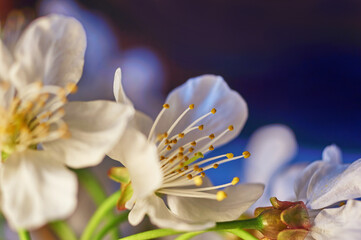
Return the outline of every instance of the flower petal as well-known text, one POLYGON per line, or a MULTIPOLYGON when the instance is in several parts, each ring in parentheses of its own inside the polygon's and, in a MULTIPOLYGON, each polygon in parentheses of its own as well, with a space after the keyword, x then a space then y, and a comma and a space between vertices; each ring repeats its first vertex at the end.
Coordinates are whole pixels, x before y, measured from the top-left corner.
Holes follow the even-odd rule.
POLYGON ((301 174, 302 178, 296 185, 297 186, 296 191, 301 191, 298 189, 302 189, 302 194, 304 194, 304 190, 307 189, 306 196, 307 201, 306 204, 310 209, 318 209, 326 207, 343 200, 352 199, 361 197, 361 187, 359 183, 361 182, 361 158, 350 165, 333 164, 328 162, 318 162, 314 163, 310 166, 301 174))
POLYGON ((176 230, 185 231, 193 231, 200 230, 212 227, 215 225, 215 222, 200 222, 192 221, 192 219, 186 220, 179 217, 170 211, 165 204, 163 200, 159 197, 155 195, 151 195, 145 199, 138 200, 135 204, 129 215, 129 221, 132 225, 136 225, 143 219, 145 211, 148 214, 151 222, 161 228, 171 228, 176 230))
POLYGON ((133 104, 130 100, 126 95, 123 88, 122 82, 121 69, 119 68, 117 68, 115 72, 113 86, 113 90, 114 96, 117 102, 128 105, 133 106, 133 104))
POLYGON ((168 196, 168 205, 172 212, 183 218, 199 222, 212 221, 229 221, 234 220, 241 216, 256 200, 260 198, 264 189, 264 184, 240 184, 240 185, 229 187, 224 190, 228 196, 227 198, 220 202, 216 200, 186 197, 168 196))
MULTIPOLYGON (((228 133, 213 144, 214 147, 224 144, 237 136, 243 127, 248 116, 248 109, 245 100, 236 92, 230 89, 222 77, 213 75, 204 75, 199 77, 188 80, 186 83, 175 89, 169 94, 166 101, 171 106, 165 112, 156 129, 156 134, 166 132, 176 120, 191 104, 195 105, 194 109, 187 113, 175 128, 170 135, 172 136, 180 133, 195 120, 204 115, 210 112, 212 108, 216 108, 217 112, 209 116, 197 124, 197 126, 204 124, 204 131, 195 130, 186 135, 180 142, 187 143, 191 142, 202 136, 207 136, 213 133, 216 137, 228 128, 229 125, 234 125, 234 130, 228 133)), ((209 141, 201 141, 197 146, 196 151, 204 147, 208 147, 209 141)))
POLYGON ((328 163, 341 164, 342 162, 342 154, 340 149, 337 145, 333 144, 333 145, 328 146, 323 150, 322 157, 323 161, 330 162, 328 163))
POLYGON ((15 229, 21 228, 28 229, 32 229, 37 228, 51 221, 68 217, 74 210, 76 206, 77 182, 75 174, 68 170, 61 161, 59 155, 45 151, 27 150, 21 153, 15 153, 9 157, 1 167, 1 208, 11 226, 15 229))
POLYGON ((112 158, 121 162, 127 169, 130 175, 132 185, 136 198, 142 198, 147 196, 152 193, 162 185, 163 175, 162 173, 156 146, 152 143, 148 142, 145 136, 134 128, 128 128, 118 143, 108 155, 112 158))
POLYGON ((260 182, 266 184, 281 166, 290 161, 295 155, 297 151, 297 144, 295 136, 291 129, 284 125, 277 124, 273 124, 262 127, 255 132, 251 137, 247 150, 251 152, 251 157, 245 160, 245 167, 244 172, 247 182, 260 182))
POLYGON ((133 111, 130 107, 112 102, 108 101, 92 101, 88 102, 70 102, 65 105, 65 115, 63 119, 67 124, 71 134, 71 138, 61 139, 43 143, 44 149, 57 152, 64 160, 67 165, 73 168, 80 168, 92 166, 99 164, 102 160, 107 152, 111 149, 121 136, 133 111))
POLYGON ((361 231, 361 202, 354 200, 349 200, 346 205, 336 208, 325 209, 320 212, 316 217, 314 221, 314 226, 311 230, 311 234, 314 239, 321 240, 337 240, 341 238, 343 239, 354 240, 360 239, 361 231))
POLYGON ((13 58, 11 54, 0 38, 0 77, 0 81, 8 81, 9 70, 13 62, 13 58))
POLYGON ((11 72, 12 78, 17 84, 19 88, 35 81, 41 81, 48 84, 64 86, 68 83, 77 83, 81 76, 84 62, 84 56, 86 45, 86 37, 85 32, 81 24, 74 18, 54 14, 48 16, 39 18, 29 25, 20 38, 15 48, 14 54, 16 62, 11 72))

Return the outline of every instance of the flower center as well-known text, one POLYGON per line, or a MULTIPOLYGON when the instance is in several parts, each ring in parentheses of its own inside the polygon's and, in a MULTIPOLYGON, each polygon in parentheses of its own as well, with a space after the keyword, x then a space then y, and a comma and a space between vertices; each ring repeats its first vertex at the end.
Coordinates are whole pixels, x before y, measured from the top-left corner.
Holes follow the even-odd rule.
POLYGON ((172 133, 175 128, 189 112, 195 108, 194 104, 189 105, 187 109, 183 111, 166 132, 159 134, 155 137, 155 129, 165 111, 170 108, 169 104, 164 104, 163 108, 157 117, 151 129, 148 137, 148 141, 152 141, 157 145, 159 157, 163 174, 163 184, 157 191, 158 193, 186 197, 191 197, 213 199, 220 201, 225 199, 228 195, 222 189, 229 186, 236 185, 239 181, 239 177, 234 177, 231 182, 216 186, 199 187, 203 184, 203 179, 206 175, 206 171, 212 169, 216 169, 222 164, 239 159, 249 157, 250 153, 246 151, 240 156, 236 156, 232 153, 225 154, 209 158, 204 158, 205 154, 214 150, 213 144, 228 133, 234 129, 233 125, 228 126, 224 131, 217 136, 214 134, 200 134, 204 128, 204 124, 201 124, 203 120, 217 113, 215 107, 197 119, 187 126, 180 133, 172 133), (199 131, 197 139, 190 139, 185 137, 195 131, 199 131))
POLYGON ((67 100, 65 95, 76 91, 76 84, 68 84, 66 88, 50 85, 43 86, 41 82, 35 82, 18 91, 8 83, 2 83, 0 87, 2 91, 0 91, 0 98, 4 104, 0 106, 0 145, 2 161, 6 160, 13 152, 20 152, 30 148, 36 149, 39 143, 58 139, 68 137, 70 133, 66 124, 62 119, 65 113, 63 107, 67 100))

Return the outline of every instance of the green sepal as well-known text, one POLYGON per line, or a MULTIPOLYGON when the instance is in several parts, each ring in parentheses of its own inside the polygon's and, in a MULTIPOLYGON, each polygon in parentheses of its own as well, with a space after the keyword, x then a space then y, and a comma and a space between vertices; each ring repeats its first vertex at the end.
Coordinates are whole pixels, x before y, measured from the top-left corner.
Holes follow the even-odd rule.
POLYGON ((118 210, 125 210, 125 203, 132 197, 133 193, 133 189, 131 183, 126 184, 122 183, 121 184, 121 193, 120 197, 117 202, 117 206, 118 210))
POLYGON ((123 167, 114 167, 110 169, 109 169, 108 173, 108 177, 114 181, 115 181, 122 184, 126 184, 130 183, 130 177, 129 173, 127 169, 123 167))

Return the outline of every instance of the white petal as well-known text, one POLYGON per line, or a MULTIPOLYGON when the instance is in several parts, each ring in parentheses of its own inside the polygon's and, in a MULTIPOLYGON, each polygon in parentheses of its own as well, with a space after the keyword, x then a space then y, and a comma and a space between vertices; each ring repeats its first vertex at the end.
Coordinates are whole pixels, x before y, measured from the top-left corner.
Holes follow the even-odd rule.
MULTIPOLYGON (((234 130, 228 133, 212 145, 215 147, 227 142, 237 136, 243 127, 248 116, 248 109, 246 103, 240 94, 230 89, 222 77, 213 75, 204 75, 199 77, 188 80, 186 83, 175 89, 169 94, 166 101, 171 106, 165 112, 158 125, 156 133, 163 133, 167 131, 175 121, 190 104, 194 104, 195 108, 189 111, 187 115, 180 122, 170 135, 172 135, 180 133, 195 120, 209 112, 214 108, 218 110, 196 125, 197 126, 204 124, 204 131, 196 130, 188 134, 180 142, 188 143, 202 136, 206 136, 214 133, 216 137, 221 133, 227 129, 229 125, 234 125, 234 130)), ((202 146, 206 146, 209 140, 198 143, 197 146, 198 150, 202 146)))
POLYGON ((340 149, 337 145, 333 144, 333 145, 328 146, 323 150, 322 157, 323 161, 324 161, 336 164, 341 164, 342 162, 342 154, 340 149))
POLYGON ((86 45, 86 39, 85 32, 82 26, 76 19, 55 14, 39 18, 30 24, 18 41, 14 52, 16 63, 11 72, 12 78, 17 84, 20 87, 35 81, 41 81, 48 84, 63 86, 70 82, 75 83, 80 79, 82 73, 84 61, 84 56, 86 45))
POLYGON ((304 194, 304 190, 307 189, 306 196, 307 201, 306 203, 309 208, 314 209, 318 209, 326 207, 343 200, 352 199, 361 197, 361 185, 359 184, 361 181, 361 158, 350 165, 333 164, 328 162, 318 162, 314 163, 310 166, 301 174, 302 178, 296 185, 296 192, 304 194))
POLYGON ((252 135, 249 143, 247 149, 251 153, 251 157, 245 160, 245 167, 244 172, 247 182, 255 182, 268 183, 271 178, 281 166, 290 161, 295 155, 297 151, 297 144, 295 136, 292 130, 286 126, 278 124, 271 125, 265 126, 259 129, 252 135))
POLYGON ((153 195, 146 198, 136 202, 134 207, 131 211, 129 217, 129 221, 132 225, 136 225, 141 221, 144 216, 145 211, 148 215, 151 222, 161 228, 171 228, 176 230, 185 231, 193 231, 200 230, 212 227, 215 225, 215 222, 198 222, 190 220, 186 220, 179 217, 170 211, 166 206, 163 200, 159 196, 153 195), (136 213, 132 213, 135 209, 136 213))
POLYGON ((43 144, 44 148, 48 150, 54 151, 62 157, 67 165, 73 168, 80 168, 92 166, 99 164, 102 160, 107 152, 111 149, 121 136, 133 111, 130 107, 113 102, 107 101, 92 101, 88 102, 71 102, 65 105, 65 115, 63 119, 68 125, 71 137, 66 139, 61 139, 49 142, 43 144))
POLYGON ((128 105, 133 106, 132 102, 129 99, 126 95, 124 91, 122 83, 121 70, 120 68, 117 68, 114 76, 113 89, 114 96, 117 102, 128 105))
POLYGON ((129 172, 132 183, 134 194, 137 198, 142 198, 151 194, 161 186, 163 178, 163 176, 156 147, 153 143, 149 143, 144 135, 135 129, 131 128, 128 128, 116 146, 108 155, 112 158, 121 162, 126 167, 129 172))
POLYGON ((74 211, 76 204, 77 183, 75 174, 64 167, 58 155, 44 151, 39 151, 27 150, 21 153, 11 155, 1 167, 1 208, 7 219, 14 229, 22 228, 27 229, 32 229, 37 228, 53 220, 66 218, 74 211))
POLYGON ((147 137, 153 124, 153 120, 147 115, 139 111, 135 111, 134 117, 133 118, 130 123, 131 126, 136 129, 142 133, 147 137))
POLYGON ((325 209, 320 212, 316 217, 314 221, 314 226, 311 230, 312 237, 317 240, 337 240, 339 239, 356 240, 360 239, 361 233, 361 202, 354 200, 349 200, 346 205, 336 208, 325 209))
POLYGON ((13 58, 11 54, 0 38, 0 82, 3 81, 8 81, 9 70, 13 62, 13 58))
POLYGON ((229 221, 234 220, 241 216, 248 208, 260 198, 264 189, 264 184, 240 184, 240 185, 229 187, 224 190, 228 196, 227 198, 220 202, 216 200, 186 197, 168 196, 168 205, 173 212, 183 218, 199 222, 212 221, 229 221))

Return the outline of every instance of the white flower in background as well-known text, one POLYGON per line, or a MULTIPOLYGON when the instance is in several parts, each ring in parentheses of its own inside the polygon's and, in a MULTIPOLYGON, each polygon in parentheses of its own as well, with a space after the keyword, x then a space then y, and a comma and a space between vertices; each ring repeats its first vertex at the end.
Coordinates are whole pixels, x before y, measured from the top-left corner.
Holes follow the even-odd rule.
POLYGON ((72 213, 76 205, 77 184, 75 174, 66 167, 79 168, 96 165, 103 159, 104 155, 119 138, 125 127, 127 119, 132 115, 133 110, 126 106, 106 101, 80 102, 67 103, 66 98, 67 94, 76 91, 76 84, 81 76, 86 45, 85 33, 79 22, 74 19, 58 15, 51 15, 36 20, 25 29, 12 50, 7 48, 5 44, 0 40, 0 103, 0 139, 1 161, 0 170, 1 210, 12 227, 30 229, 39 227, 50 221, 67 217, 72 213))
MULTIPOLYGON (((195 230, 214 226, 216 221, 227 221, 236 219, 256 201, 262 194, 264 188, 262 184, 247 184, 234 186, 238 181, 237 176, 227 184, 216 186, 212 186, 205 176, 207 171, 218 168, 221 164, 238 159, 248 157, 250 153, 246 152, 239 156, 235 156, 231 153, 204 159, 205 154, 211 151, 216 147, 229 141, 238 135, 244 124, 248 114, 247 106, 241 95, 230 89, 220 76, 205 75, 190 80, 170 93, 162 109, 154 122, 148 117, 137 110, 133 120, 125 132, 119 143, 109 156, 121 162, 129 171, 133 192, 132 198, 126 203, 126 207, 131 210, 129 217, 130 224, 136 225, 141 222, 145 214, 149 215, 151 222, 161 227, 172 228, 180 230, 195 230), (166 203, 162 197, 166 198, 166 203)), ((133 105, 124 93, 122 86, 120 68, 115 72, 114 87, 114 92, 117 102, 133 105)))
POLYGON ((361 202, 352 199, 361 198, 361 158, 351 164, 342 164, 342 158, 340 149, 336 145, 332 145, 325 148, 323 152, 323 156, 321 161, 316 161, 309 165, 301 174, 295 185, 295 192, 298 200, 304 201, 310 213, 313 223, 308 239, 325 240, 347 239, 354 240, 359 239, 361 234, 361 202), (343 200, 348 200, 345 206, 343 200))

